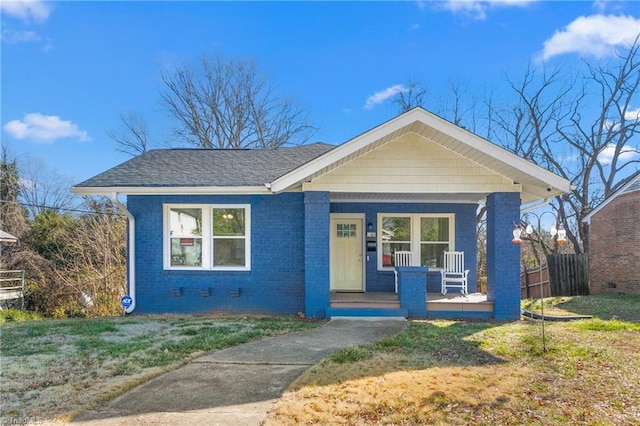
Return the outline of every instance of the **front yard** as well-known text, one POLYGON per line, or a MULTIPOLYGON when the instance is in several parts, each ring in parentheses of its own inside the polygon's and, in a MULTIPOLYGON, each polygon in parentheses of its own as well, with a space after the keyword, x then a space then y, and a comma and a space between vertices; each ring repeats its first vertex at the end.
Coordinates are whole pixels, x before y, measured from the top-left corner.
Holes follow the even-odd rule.
MULTIPOLYGON (((489 321, 412 321, 402 334, 373 344, 339 352, 299 377, 269 415, 267 423, 272 425, 329 424, 359 425, 364 424, 453 424, 638 425, 640 419, 640 296, 589 296, 545 300, 545 314, 593 314, 595 319, 566 322, 545 322, 546 352, 543 351, 540 321, 528 320, 509 323, 489 321)), ((180 365, 200 354, 261 337, 317 326, 323 323, 284 319, 193 317, 132 317, 114 318, 8 322, 0 325, 2 360, 0 399, 2 420, 31 418, 67 421, 80 412, 97 405, 156 375, 180 365)), ((534 310, 540 307, 531 302, 526 308, 534 310)))

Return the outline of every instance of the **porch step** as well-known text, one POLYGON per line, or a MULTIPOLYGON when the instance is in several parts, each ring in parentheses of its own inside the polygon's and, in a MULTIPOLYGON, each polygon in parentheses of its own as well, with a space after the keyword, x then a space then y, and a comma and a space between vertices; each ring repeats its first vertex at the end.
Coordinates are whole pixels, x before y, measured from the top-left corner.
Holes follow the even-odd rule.
POLYGON ((408 318, 408 310, 397 307, 362 307, 351 306, 347 307, 331 307, 326 309, 326 318, 337 317, 401 317, 408 318))

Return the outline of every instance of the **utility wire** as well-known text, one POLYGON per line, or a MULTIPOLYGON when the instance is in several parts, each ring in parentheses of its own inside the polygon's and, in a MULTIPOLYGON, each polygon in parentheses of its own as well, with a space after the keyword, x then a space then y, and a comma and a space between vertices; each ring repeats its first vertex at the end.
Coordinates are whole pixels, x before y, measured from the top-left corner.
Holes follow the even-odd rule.
MULTIPOLYGON (((98 212, 90 210, 75 209, 71 208, 59 207, 42 205, 26 203, 17 201, 12 201, 0 200, 1 203, 8 204, 20 205, 26 207, 35 207, 41 209, 56 210, 60 210, 64 211, 81 213, 98 215, 105 214, 104 212, 98 212)), ((124 216, 116 209, 112 209, 114 210, 110 213, 115 216, 124 216)))

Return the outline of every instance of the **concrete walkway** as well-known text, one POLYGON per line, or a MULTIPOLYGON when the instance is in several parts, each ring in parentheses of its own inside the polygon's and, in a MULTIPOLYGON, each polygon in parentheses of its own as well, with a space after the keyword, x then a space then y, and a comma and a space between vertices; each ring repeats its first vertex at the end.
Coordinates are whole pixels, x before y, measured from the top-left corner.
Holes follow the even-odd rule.
POLYGON ((333 319, 323 326, 315 329, 259 340, 216 352, 199 358, 189 364, 151 380, 113 400, 105 406, 84 414, 73 423, 93 426, 120 425, 260 425, 265 419, 269 410, 290 384, 306 370, 332 353, 342 349, 376 341, 384 337, 395 335, 404 329, 407 321, 403 318, 343 318, 333 319))

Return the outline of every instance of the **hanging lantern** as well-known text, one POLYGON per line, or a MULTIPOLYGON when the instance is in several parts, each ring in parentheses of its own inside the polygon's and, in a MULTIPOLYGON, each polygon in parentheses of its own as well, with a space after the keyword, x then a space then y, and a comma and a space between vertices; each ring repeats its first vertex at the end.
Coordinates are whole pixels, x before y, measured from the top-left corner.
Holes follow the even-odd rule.
POLYGON ((561 244, 565 243, 567 241, 566 238, 566 231, 562 225, 560 225, 557 230, 557 237, 556 241, 561 244))
POLYGON ((516 244, 520 244, 521 242, 520 236, 521 236, 522 231, 518 225, 514 225, 513 232, 513 237, 512 242, 516 244))
POLYGON ((526 234, 530 235, 531 234, 535 231, 534 230, 531 224, 529 223, 525 229, 526 234))

